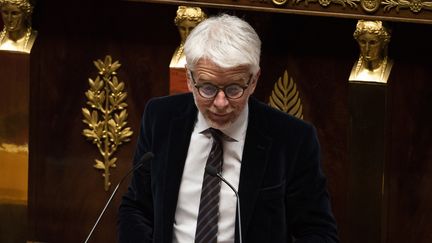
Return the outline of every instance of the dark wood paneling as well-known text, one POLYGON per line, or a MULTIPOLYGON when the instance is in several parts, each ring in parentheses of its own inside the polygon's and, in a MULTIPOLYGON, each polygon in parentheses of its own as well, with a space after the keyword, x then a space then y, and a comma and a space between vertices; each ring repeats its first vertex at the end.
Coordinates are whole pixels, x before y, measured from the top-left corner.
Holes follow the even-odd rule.
POLYGON ((256 96, 263 101, 267 102, 275 83, 283 74, 286 69, 296 83, 299 91, 303 106, 304 119, 316 126, 321 145, 322 162, 325 173, 328 178, 333 210, 339 223, 340 233, 343 240, 347 231, 347 197, 348 173, 349 167, 347 150, 348 102, 348 84, 347 79, 353 60, 352 52, 357 52, 354 42, 351 38, 352 27, 355 23, 351 21, 340 21, 330 18, 297 16, 280 14, 262 14, 248 13, 249 21, 255 26, 263 41, 262 72, 256 91, 256 96))
POLYGON ((416 242, 425 243, 432 241, 432 130, 432 69, 430 58, 432 56, 431 35, 428 34, 414 42, 412 38, 420 33, 431 33, 431 27, 407 24, 403 26, 404 33, 394 33, 394 41, 398 43, 395 55, 396 65, 392 77, 391 90, 389 102, 389 112, 391 116, 388 123, 390 132, 388 143, 388 154, 389 160, 387 174, 389 203, 388 208, 388 243, 416 242))
POLYGON ((384 181, 385 175, 384 171, 385 163, 385 136, 387 84, 375 84, 364 82, 350 82, 349 97, 350 104, 349 143, 349 159, 350 163, 348 192, 348 214, 350 219, 348 242, 352 243, 375 242, 381 242, 384 234, 382 225, 385 212, 383 207, 384 203, 384 181))
POLYGON ((27 146, 29 142, 29 86, 30 60, 28 54, 6 51, 0 51, 0 242, 24 242, 26 234, 27 224, 27 179, 28 157, 27 146))
MULTIPOLYGON (((38 13, 35 20, 35 26, 39 31, 39 37, 32 55, 31 141, 30 152, 30 207, 30 229, 29 240, 48 242, 83 242, 115 185, 131 166, 131 161, 139 128, 139 122, 146 102, 150 97, 164 95, 168 93, 168 64, 176 43, 177 33, 172 20, 160 17, 175 14, 176 7, 160 8, 154 5, 150 6, 103 1, 71 3, 67 8, 59 9, 55 1, 40 3, 38 13), (81 107, 87 107, 84 92, 89 89, 88 78, 96 78, 97 70, 93 64, 93 60, 104 58, 109 53, 115 60, 119 60, 122 65, 117 76, 125 83, 128 94, 128 124, 134 132, 132 141, 119 147, 117 168, 113 169, 111 180, 114 185, 108 193, 104 191, 102 173, 93 168, 94 158, 101 158, 96 147, 81 134, 86 125, 82 123, 81 107), (160 31, 161 26, 167 26, 167 31, 160 31)), ((116 215, 121 195, 126 189, 127 181, 113 201, 92 237, 92 242, 116 242, 116 215)))
POLYGON ((27 206, 22 204, 5 204, 1 203, 0 206, 0 221, 1 219, 0 228, 0 242, 12 242, 10 243, 19 242, 26 242, 27 216, 27 206))
POLYGON ((0 53, 0 83, 1 87, 0 92, 0 143, 6 143, 18 145, 23 145, 28 143, 28 114, 29 92, 29 67, 30 60, 27 54, 14 52, 2 51, 0 53))

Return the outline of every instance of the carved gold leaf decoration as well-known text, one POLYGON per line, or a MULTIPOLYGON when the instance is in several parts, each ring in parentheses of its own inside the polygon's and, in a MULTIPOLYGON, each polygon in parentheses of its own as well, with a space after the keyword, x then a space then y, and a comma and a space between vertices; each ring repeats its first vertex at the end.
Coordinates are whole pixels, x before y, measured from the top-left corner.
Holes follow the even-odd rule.
POLYGON ((286 2, 289 0, 272 0, 272 1, 275 5, 280 6, 286 4, 286 2))
POLYGON ((289 77, 288 73, 285 69, 283 77, 279 77, 278 81, 274 84, 274 88, 271 95, 269 99, 269 104, 270 106, 280 110, 294 116, 298 118, 303 119, 302 106, 298 91, 295 83, 292 77, 289 77))
POLYGON ((84 129, 82 133, 87 139, 97 146, 99 153, 103 156, 103 161, 96 158, 93 167, 100 170, 103 170, 104 184, 105 191, 108 191, 111 184, 110 179, 110 168, 116 167, 117 158, 112 156, 117 150, 119 145, 130 141, 130 137, 133 133, 130 127, 126 127, 128 114, 126 109, 127 105, 125 101, 128 93, 124 91, 125 84, 119 81, 116 75, 116 71, 121 65, 118 61, 112 62, 111 56, 107 55, 103 61, 101 60, 94 61, 94 64, 98 70, 98 75, 94 80, 89 77, 88 81, 90 88, 84 93, 87 98, 87 103, 91 108, 82 108, 82 113, 84 118, 82 121, 89 127, 84 129))
MULTIPOLYGON (((314 3, 318 3, 324 8, 325 8, 332 4, 336 4, 340 5, 344 8, 348 6, 353 9, 358 9, 358 3, 367 13, 372 13, 378 10, 382 6, 384 12, 390 12, 393 8, 398 14, 401 9, 408 9, 414 13, 419 13, 423 10, 432 10, 432 1, 418 0, 362 0, 291 0, 293 5, 298 5, 303 2, 305 6, 314 3)), ((273 3, 278 6, 282 6, 286 2, 281 0, 273 0, 273 3)))
POLYGON ((333 3, 341 5, 344 9, 347 5, 352 8, 357 9, 357 3, 360 3, 360 0, 292 0, 293 4, 298 4, 303 1, 304 1, 305 6, 308 6, 309 3, 314 3, 318 2, 322 7, 326 7, 333 3))
POLYGON ((399 10, 402 9, 409 8, 412 12, 417 13, 418 13, 423 9, 428 10, 432 10, 432 2, 430 1, 414 0, 410 1, 402 0, 386 0, 382 1, 382 5, 384 5, 384 11, 389 11, 393 8, 395 8, 395 11, 399 13, 399 10))

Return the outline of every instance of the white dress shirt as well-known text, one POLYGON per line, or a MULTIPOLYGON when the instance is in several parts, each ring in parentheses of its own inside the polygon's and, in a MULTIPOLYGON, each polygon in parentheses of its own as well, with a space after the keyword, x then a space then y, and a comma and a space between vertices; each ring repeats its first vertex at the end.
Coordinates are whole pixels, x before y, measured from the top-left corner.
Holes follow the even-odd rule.
MULTIPOLYGON (((173 237, 173 243, 190 243, 194 242, 202 186, 206 163, 212 144, 212 138, 209 132, 206 132, 209 126, 201 113, 199 111, 198 116, 192 133, 180 187, 175 217, 173 237)), ((238 189, 242 156, 245 138, 248 120, 248 107, 247 105, 235 122, 230 126, 222 131, 225 136, 222 141, 223 145, 223 164, 222 175, 237 191, 238 189)), ((218 229, 218 243, 234 243, 235 229, 236 207, 237 199, 234 193, 225 183, 221 182, 220 205, 220 211, 218 229)))

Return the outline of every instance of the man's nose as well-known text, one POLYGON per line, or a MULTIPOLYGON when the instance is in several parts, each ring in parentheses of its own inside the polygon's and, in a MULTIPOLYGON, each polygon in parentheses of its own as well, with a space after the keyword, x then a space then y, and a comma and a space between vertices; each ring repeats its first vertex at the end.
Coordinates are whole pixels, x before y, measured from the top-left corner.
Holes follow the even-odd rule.
POLYGON ((227 106, 229 102, 228 101, 227 97, 226 97, 224 92, 223 90, 219 90, 215 98, 214 99, 213 103, 216 107, 221 108, 227 106))

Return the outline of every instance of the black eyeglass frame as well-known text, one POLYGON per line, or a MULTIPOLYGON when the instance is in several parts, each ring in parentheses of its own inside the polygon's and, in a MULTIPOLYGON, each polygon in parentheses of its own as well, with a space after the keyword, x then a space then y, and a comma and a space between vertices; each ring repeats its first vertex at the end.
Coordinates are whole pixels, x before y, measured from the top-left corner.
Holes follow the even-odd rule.
POLYGON ((214 99, 222 89, 226 98, 232 100, 239 99, 243 96, 244 92, 249 86, 252 80, 253 75, 252 73, 249 77, 249 79, 245 86, 243 86, 239 84, 230 84, 223 87, 220 87, 210 83, 197 84, 197 83, 194 78, 193 72, 191 71, 189 71, 195 88, 198 90, 198 93, 202 98, 207 99, 214 99), (215 93, 212 97, 206 97, 202 94, 200 90, 204 85, 209 85, 214 87, 217 89, 215 93), (237 86, 241 88, 242 90, 240 96, 238 97, 233 98, 228 96, 226 90, 226 89, 230 87, 231 86, 237 86))

